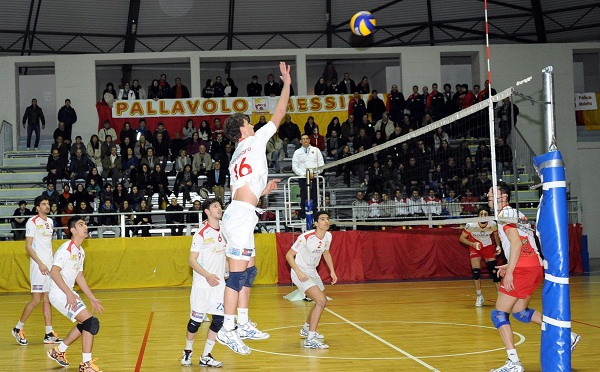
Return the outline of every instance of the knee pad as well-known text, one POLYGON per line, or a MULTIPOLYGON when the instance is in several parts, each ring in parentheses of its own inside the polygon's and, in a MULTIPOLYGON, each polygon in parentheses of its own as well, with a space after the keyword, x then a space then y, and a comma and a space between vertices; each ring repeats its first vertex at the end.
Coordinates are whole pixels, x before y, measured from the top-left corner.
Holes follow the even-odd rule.
POLYGON ((80 331, 78 332, 82 333, 84 329, 83 326, 83 324, 82 323, 78 323, 76 326, 76 328, 80 331))
POLYGON ((529 308, 527 308, 517 313, 513 313, 513 317, 519 321, 523 322, 524 323, 528 323, 530 322, 535 311, 536 310, 529 308))
POLYGON ((197 322, 191 319, 190 319, 188 323, 187 328, 188 332, 195 334, 197 332, 201 325, 201 322, 197 322))
POLYGON ((226 280, 226 287, 228 287, 238 292, 240 292, 246 282, 247 278, 247 269, 246 271, 240 272, 231 272, 230 271, 229 276, 226 280))
POLYGON ((499 328, 504 325, 509 324, 510 324, 509 315, 507 312, 499 311, 494 309, 491 313, 491 318, 493 323, 496 328, 499 328))
POLYGON ((497 265, 497 261, 495 260, 490 261, 486 262, 486 265, 492 277, 494 283, 499 282, 501 281, 501 278, 498 276, 496 267, 497 265))
POLYGON ((251 287, 257 275, 257 270, 256 266, 254 266, 247 268, 246 271, 245 271, 247 275, 245 284, 244 285, 244 286, 249 287, 251 287))
POLYGON ((93 316, 85 320, 82 324, 83 331, 84 330, 93 335, 94 335, 98 334, 100 327, 99 319, 93 316))
POLYGON ((209 328, 212 331, 216 333, 218 333, 221 328, 222 328, 224 321, 224 316, 220 315, 212 315, 212 321, 209 328))
POLYGON ((472 271, 472 278, 475 280, 479 280, 481 277, 481 269, 479 268, 473 268, 472 271))

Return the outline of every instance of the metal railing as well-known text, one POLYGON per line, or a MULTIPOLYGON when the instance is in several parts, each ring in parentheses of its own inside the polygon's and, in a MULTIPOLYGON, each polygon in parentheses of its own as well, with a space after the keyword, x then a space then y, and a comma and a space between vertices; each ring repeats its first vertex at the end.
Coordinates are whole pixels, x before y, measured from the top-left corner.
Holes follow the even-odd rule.
POLYGON ((13 125, 5 120, 4 119, 0 125, 0 165, 3 165, 3 161, 4 155, 7 151, 13 151, 13 125))

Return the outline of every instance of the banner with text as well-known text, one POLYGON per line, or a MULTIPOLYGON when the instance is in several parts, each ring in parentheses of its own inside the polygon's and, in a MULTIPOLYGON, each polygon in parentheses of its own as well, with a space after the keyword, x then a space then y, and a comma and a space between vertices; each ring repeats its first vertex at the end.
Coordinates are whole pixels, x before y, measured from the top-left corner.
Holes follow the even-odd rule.
POLYGON ((592 93, 575 93, 575 111, 592 110, 597 110, 598 108, 596 97, 596 95, 593 91, 592 93))

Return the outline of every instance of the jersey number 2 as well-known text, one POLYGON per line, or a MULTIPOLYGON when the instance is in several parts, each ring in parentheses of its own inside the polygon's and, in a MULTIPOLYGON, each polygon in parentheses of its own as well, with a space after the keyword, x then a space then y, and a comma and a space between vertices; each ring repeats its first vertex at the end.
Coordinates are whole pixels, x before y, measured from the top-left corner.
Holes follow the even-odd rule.
POLYGON ((252 167, 248 164, 245 163, 246 159, 246 157, 244 157, 239 164, 235 164, 234 168, 234 172, 236 176, 236 178, 240 178, 248 175, 253 172, 252 171, 252 167))

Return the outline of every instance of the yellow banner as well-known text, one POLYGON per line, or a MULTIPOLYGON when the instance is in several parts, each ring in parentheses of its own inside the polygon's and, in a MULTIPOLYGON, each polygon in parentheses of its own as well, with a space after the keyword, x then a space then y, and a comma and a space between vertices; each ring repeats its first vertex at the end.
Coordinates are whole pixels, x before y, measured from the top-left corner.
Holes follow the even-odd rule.
MULTIPOLYGON (((598 109, 593 110, 589 110, 581 111, 581 115, 582 115, 586 130, 600 130, 600 109, 596 108, 598 109)), ((600 93, 595 93, 595 98, 597 103, 600 102, 600 93)))

